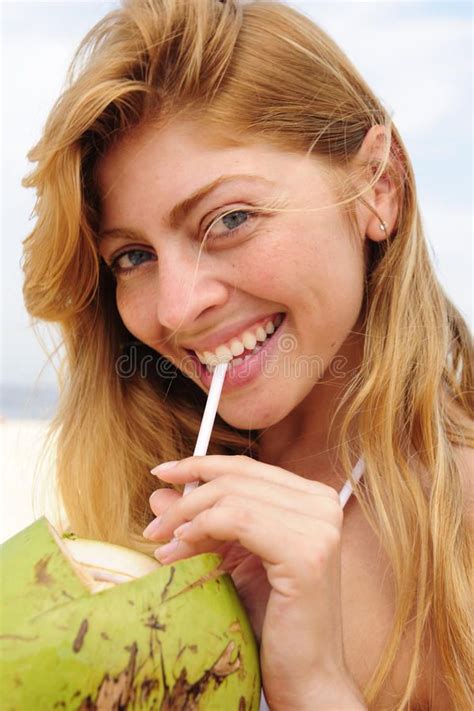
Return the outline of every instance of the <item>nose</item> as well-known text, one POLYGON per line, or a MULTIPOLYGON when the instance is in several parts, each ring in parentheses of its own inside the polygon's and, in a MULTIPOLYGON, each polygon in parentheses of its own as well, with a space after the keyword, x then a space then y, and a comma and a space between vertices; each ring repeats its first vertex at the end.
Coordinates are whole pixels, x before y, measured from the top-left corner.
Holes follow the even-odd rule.
POLYGON ((156 292, 156 313, 159 325, 168 332, 168 338, 177 333, 191 331, 196 329, 196 324, 205 316, 224 305, 229 297, 229 286, 223 281, 217 265, 212 265, 203 252, 200 256, 198 261, 198 254, 193 251, 184 254, 184 250, 173 250, 165 254, 162 249, 159 262, 158 277, 158 286, 156 292))

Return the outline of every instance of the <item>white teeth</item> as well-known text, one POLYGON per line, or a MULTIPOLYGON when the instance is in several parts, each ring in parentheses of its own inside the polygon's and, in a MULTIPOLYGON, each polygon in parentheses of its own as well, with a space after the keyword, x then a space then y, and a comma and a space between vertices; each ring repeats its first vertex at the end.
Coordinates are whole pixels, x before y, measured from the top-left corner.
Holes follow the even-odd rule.
POLYGON ((233 356, 239 356, 244 352, 245 348, 241 341, 237 339, 233 339, 230 344, 230 349, 231 351, 233 356))
POLYGON ((251 350, 255 347, 257 340, 256 335, 250 332, 251 331, 246 331, 242 336, 242 342, 246 349, 251 350))
POLYGON ((249 330, 240 335, 239 338, 233 338, 229 344, 218 346, 214 352, 208 351, 201 352, 195 351, 198 358, 201 363, 208 366, 213 366, 212 370, 208 369, 212 373, 215 366, 220 362, 231 362, 237 365, 243 360, 238 358, 246 349, 257 353, 261 346, 257 346, 257 342, 262 343, 267 340, 268 337, 272 335, 281 323, 284 317, 283 315, 279 314, 264 325, 257 326, 254 334, 249 330))
POLYGON ((239 357, 235 358, 231 361, 230 366, 231 367, 237 366, 241 364, 246 360, 257 353, 264 346, 261 345, 257 346, 253 349, 252 353, 245 355, 243 359, 239 357))
POLYGON ((215 354, 211 352, 207 351, 204 351, 203 356, 205 359, 205 363, 214 366, 218 364, 218 360, 215 354))
POLYGON ((231 361, 230 366, 232 368, 236 366, 240 365, 246 360, 257 353, 260 349, 261 350, 262 346, 257 346, 252 352, 252 353, 245 355, 243 359, 239 357, 235 358, 231 361))
POLYGON ((229 348, 224 345, 217 347, 215 353, 215 357, 216 355, 220 363, 230 362, 233 358, 233 354, 229 348))

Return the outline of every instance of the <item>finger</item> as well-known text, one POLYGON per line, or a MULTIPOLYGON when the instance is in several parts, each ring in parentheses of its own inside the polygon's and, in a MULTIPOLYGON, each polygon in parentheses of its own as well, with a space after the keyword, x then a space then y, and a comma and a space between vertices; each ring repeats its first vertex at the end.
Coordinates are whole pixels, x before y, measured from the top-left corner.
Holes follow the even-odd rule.
POLYGON ((233 504, 243 506, 250 500, 257 505, 272 506, 285 513, 294 512, 325 520, 335 526, 342 526, 343 513, 338 499, 334 500, 320 494, 297 491, 268 481, 252 480, 245 476, 223 475, 221 478, 208 482, 192 491, 189 495, 180 498, 165 511, 151 531, 151 540, 167 540, 178 526, 187 521, 191 521, 201 512, 216 505, 233 504))
MULTIPOLYGON (((225 510, 227 518, 226 525, 239 536, 242 527, 244 529, 249 522, 254 524, 259 535, 268 539, 268 533, 262 522, 264 516, 279 523, 279 538, 283 542, 282 549, 287 549, 285 537, 288 532, 301 534, 309 538, 314 538, 320 535, 321 526, 325 527, 329 526, 340 534, 340 528, 332 523, 298 511, 289 511, 282 517, 280 506, 265 505, 248 499, 235 496, 227 496, 212 509, 207 509, 199 513, 193 520, 181 525, 173 531, 174 536, 189 543, 201 540, 200 534, 211 534, 211 530, 195 528, 193 523, 198 520, 205 521, 208 514, 211 518, 210 512, 225 510)), ((213 536, 213 540, 226 541, 230 540, 235 541, 241 539, 234 537, 230 539, 213 536)))
POLYGON ((261 462, 242 455, 207 455, 189 457, 179 461, 171 468, 163 470, 156 468, 152 471, 161 480, 176 484, 182 484, 199 479, 206 482, 218 478, 224 473, 229 472, 263 480, 270 481, 302 491, 313 492, 317 490, 321 494, 337 499, 338 495, 334 488, 320 482, 304 478, 279 467, 261 462))
POLYGON ((216 540, 206 536, 197 540, 189 542, 173 538, 169 541, 155 550, 154 555, 158 560, 167 564, 174 561, 205 553, 211 552, 219 554, 219 550, 222 546, 222 542, 216 540))
POLYGON ((174 503, 182 498, 181 493, 173 490, 174 489, 162 488, 154 491, 149 498, 149 503, 152 510, 155 515, 160 515, 174 503))
POLYGON ((207 539, 222 541, 237 541, 250 552, 259 556, 267 570, 273 566, 279 566, 278 574, 285 580, 288 576, 305 581, 321 573, 334 552, 340 548, 340 531, 325 522, 315 521, 309 517, 293 514, 282 531, 282 520, 278 509, 267 507, 262 511, 261 506, 249 505, 244 508, 222 506, 209 509, 201 513, 184 529, 177 532, 179 539, 174 549, 166 556, 162 556, 161 561, 167 563, 184 557, 185 552, 207 539))

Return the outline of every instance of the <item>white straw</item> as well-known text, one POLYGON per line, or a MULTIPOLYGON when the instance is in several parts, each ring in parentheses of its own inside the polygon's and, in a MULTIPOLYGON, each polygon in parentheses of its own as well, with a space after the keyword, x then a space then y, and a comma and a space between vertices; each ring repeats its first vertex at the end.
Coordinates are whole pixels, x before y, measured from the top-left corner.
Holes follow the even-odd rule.
MULTIPOLYGON (((199 432, 194 451, 194 456, 201 456, 206 455, 215 418, 225 377, 228 365, 228 362, 224 363, 219 363, 215 368, 199 432)), ((189 493, 198 486, 199 481, 195 481, 186 483, 183 493, 183 496, 189 493)))
MULTIPOLYGON (((346 504, 353 492, 353 488, 350 480, 347 480, 339 493, 339 498, 342 509, 346 504)), ((363 474, 365 467, 364 461, 361 457, 357 462, 352 472, 352 475, 355 481, 358 482, 363 474)))

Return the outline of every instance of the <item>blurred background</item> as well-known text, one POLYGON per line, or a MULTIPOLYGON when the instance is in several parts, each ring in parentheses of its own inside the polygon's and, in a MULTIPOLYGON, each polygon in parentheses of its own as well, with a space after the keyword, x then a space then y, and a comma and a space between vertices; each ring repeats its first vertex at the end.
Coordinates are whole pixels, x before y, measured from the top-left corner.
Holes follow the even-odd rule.
MULTIPOLYGON (((0 542, 22 528, 44 511, 52 520, 59 514, 51 510, 51 492, 54 488, 54 442, 41 459, 47 423, 54 412, 56 399, 55 372, 43 349, 58 343, 51 328, 41 327, 42 348, 23 305, 21 260, 22 242, 31 230, 35 195, 21 187, 21 178, 31 169, 25 154, 38 140, 50 109, 60 92, 75 49, 87 31, 119 2, 104 1, 28 2, 16 1, 0 3, 2 42, 2 95, 1 124, 2 161, 1 188, 2 207, 1 316, 0 430, 2 439, 3 487, 0 542)), ((313 19, 335 39, 391 113, 407 147, 414 166, 423 220, 438 274, 446 290, 472 326, 473 304, 472 256, 472 6, 470 2, 356 0, 321 2, 313 0, 294 0, 287 3, 313 19)))

